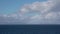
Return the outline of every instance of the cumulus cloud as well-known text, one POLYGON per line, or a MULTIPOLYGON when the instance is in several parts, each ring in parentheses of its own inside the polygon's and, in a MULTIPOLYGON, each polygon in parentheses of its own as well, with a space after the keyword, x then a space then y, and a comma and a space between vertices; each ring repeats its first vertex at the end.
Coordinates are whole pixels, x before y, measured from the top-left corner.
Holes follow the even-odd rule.
POLYGON ((24 4, 24 5, 22 8, 21 7, 19 12, 15 14, 5 15, 0 15, 0 22, 4 24, 60 24, 60 3, 59 5, 60 1, 60 0, 49 0, 41 2, 37 1, 30 4, 24 4), (4 23, 5 22, 7 23, 4 23))

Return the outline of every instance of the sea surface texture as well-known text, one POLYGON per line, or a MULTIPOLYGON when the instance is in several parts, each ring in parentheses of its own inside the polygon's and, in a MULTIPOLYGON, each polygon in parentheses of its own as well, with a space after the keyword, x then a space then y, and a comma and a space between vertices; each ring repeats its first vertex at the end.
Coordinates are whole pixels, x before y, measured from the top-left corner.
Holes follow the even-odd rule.
POLYGON ((60 34, 60 25, 0 25, 0 34, 60 34))

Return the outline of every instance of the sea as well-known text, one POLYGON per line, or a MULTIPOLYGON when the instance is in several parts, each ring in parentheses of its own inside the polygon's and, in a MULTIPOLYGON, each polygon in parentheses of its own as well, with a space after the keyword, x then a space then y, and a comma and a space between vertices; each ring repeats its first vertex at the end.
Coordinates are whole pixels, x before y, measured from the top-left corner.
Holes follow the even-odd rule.
POLYGON ((60 25, 0 25, 0 34, 60 34, 60 25))

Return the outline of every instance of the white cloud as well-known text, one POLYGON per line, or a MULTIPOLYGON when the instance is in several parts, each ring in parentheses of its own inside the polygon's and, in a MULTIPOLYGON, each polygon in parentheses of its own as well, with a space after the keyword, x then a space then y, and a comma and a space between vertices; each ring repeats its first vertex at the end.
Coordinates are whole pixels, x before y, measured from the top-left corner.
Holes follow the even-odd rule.
MULTIPOLYGON (((13 24, 60 24, 60 23, 59 23, 60 21, 59 21, 60 20, 60 4, 59 4, 60 3, 60 0, 48 0, 43 2, 39 2, 39 1, 34 2, 32 4, 26 4, 20 9, 20 12, 18 12, 18 14, 4 15, 2 17, 0 16, 0 19, 4 20, 5 23, 5 20, 8 20, 9 22, 12 22, 13 24), (17 22, 15 23, 15 22, 17 22), (5 17, 6 17, 6 18, 5 17), (5 18, 5 19, 4 18, 5 18), (18 22, 19 22, 19 23, 18 22)), ((0 21, 1 22, 1 20, 0 21)))

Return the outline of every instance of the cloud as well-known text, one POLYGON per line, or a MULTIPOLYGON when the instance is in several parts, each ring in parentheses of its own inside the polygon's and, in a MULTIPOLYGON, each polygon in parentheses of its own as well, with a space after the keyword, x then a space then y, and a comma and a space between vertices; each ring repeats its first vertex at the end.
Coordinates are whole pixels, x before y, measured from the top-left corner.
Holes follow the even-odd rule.
POLYGON ((21 7, 19 12, 15 14, 5 15, 0 15, 0 22, 2 22, 4 24, 60 24, 60 3, 59 5, 60 1, 60 0, 49 0, 41 2, 37 1, 30 4, 24 4, 24 5, 22 8, 21 7), (4 23, 5 22, 7 23, 4 23))

